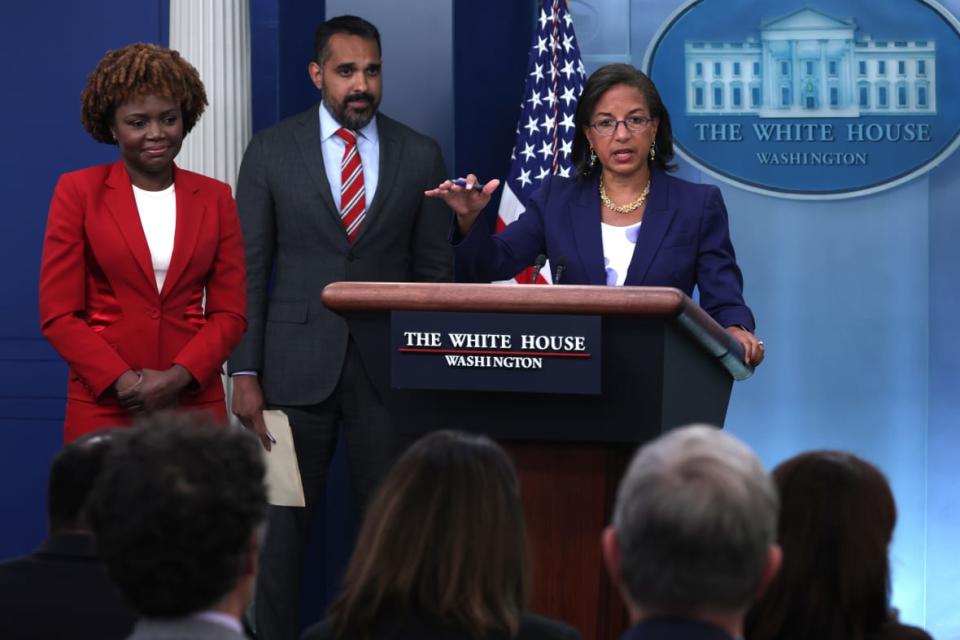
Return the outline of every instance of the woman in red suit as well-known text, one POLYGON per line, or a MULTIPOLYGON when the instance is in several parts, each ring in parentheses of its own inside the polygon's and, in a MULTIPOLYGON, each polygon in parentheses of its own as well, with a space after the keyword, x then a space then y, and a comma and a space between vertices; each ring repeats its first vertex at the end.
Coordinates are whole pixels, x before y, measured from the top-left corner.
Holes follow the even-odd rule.
POLYGON ((226 418, 220 367, 246 328, 245 270, 240 227, 229 185, 174 166, 184 136, 194 127, 206 104, 206 94, 196 69, 171 50, 144 43, 109 52, 90 75, 82 96, 82 124, 96 141, 119 146, 120 160, 62 175, 51 202, 44 243, 39 288, 41 331, 70 366, 65 424, 65 441, 102 427, 128 424, 135 415, 173 407, 210 411, 222 420, 226 418))

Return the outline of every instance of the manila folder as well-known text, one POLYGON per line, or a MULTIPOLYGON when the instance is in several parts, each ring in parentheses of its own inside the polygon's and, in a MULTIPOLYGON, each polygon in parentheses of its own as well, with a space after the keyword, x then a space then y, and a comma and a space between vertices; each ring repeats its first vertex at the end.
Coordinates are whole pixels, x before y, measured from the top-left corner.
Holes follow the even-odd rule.
POLYGON ((268 500, 271 505, 301 507, 305 507, 305 498, 291 429, 287 415, 281 410, 265 410, 263 414, 268 433, 272 435, 275 440, 270 451, 265 451, 266 463, 266 482, 268 490, 268 500))

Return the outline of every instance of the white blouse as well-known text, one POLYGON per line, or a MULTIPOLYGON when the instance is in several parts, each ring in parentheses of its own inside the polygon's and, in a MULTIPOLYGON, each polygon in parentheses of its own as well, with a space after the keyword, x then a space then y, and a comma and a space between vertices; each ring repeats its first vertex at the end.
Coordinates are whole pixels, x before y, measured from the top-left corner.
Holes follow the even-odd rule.
POLYGON ((624 284, 628 268, 632 259, 640 228, 641 222, 626 226, 617 226, 601 223, 602 240, 606 275, 606 285, 611 286, 620 286, 624 284))
POLYGON ((176 203, 174 185, 173 184, 161 191, 149 191, 133 186, 134 195, 141 222, 150 252, 158 292, 162 290, 173 252, 176 224, 176 203))

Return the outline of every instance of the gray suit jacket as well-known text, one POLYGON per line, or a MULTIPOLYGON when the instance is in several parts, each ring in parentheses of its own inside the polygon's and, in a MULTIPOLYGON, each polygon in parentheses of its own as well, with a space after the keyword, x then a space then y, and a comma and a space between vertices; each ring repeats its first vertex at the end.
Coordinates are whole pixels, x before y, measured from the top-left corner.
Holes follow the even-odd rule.
POLYGON ((179 618, 170 620, 148 619, 141 619, 136 625, 127 640, 244 640, 248 637, 220 624, 204 620, 192 618, 179 618))
POLYGON ((426 198, 423 192, 445 180, 446 170, 436 142, 379 113, 377 119, 380 149, 379 183, 356 242, 349 243, 325 174, 320 143, 318 105, 257 134, 246 149, 238 180, 237 203, 244 236, 248 282, 248 330, 229 360, 229 371, 258 370, 267 403, 285 405, 307 405, 322 402, 336 386, 345 356, 348 337, 347 323, 323 306, 320 293, 328 283, 339 281, 448 281, 452 279, 452 252, 446 240, 451 214, 442 201, 426 198))

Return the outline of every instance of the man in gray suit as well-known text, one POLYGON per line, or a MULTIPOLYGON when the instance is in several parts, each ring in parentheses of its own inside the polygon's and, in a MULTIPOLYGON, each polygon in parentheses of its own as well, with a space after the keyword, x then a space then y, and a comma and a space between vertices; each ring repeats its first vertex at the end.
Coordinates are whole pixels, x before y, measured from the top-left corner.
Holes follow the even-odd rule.
POLYGON ((266 511, 263 452, 255 437, 243 430, 230 429, 188 414, 166 413, 143 418, 133 429, 114 432, 115 444, 106 459, 88 507, 90 522, 97 540, 97 549, 112 579, 141 616, 129 638, 135 640, 187 639, 204 640, 241 640, 246 637, 241 620, 252 598, 260 534, 266 511))
POLYGON ((288 640, 299 636, 300 581, 312 510, 320 498, 341 426, 355 499, 362 508, 391 461, 397 447, 393 421, 370 377, 369 363, 363 360, 371 348, 362 335, 351 334, 344 320, 324 307, 320 299, 324 286, 335 281, 446 281, 452 279, 452 254, 446 239, 451 215, 442 203, 424 196, 447 176, 437 143, 378 112, 381 95, 381 51, 379 34, 372 24, 354 16, 340 16, 319 26, 315 40, 316 59, 308 64, 309 76, 322 95, 321 103, 256 135, 246 150, 238 179, 237 202, 245 241, 248 281, 248 331, 228 361, 234 385, 233 412, 271 448, 262 413, 265 406, 284 410, 290 419, 305 492, 306 508, 272 507, 261 562, 255 609, 258 633, 267 640, 288 640))

